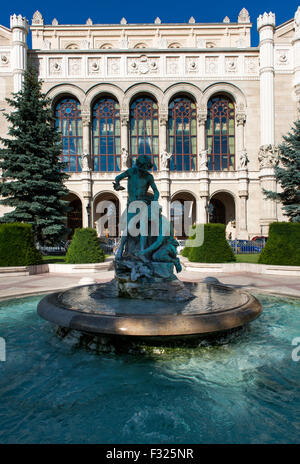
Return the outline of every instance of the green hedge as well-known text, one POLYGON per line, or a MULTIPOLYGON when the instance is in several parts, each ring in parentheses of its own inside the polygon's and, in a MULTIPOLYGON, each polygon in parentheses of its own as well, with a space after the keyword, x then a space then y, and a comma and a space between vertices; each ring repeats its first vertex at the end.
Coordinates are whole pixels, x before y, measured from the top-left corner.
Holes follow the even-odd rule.
MULTIPOLYGON (((225 232, 225 225, 221 224, 204 224, 204 240, 202 245, 197 247, 184 247, 189 249, 189 251, 186 251, 184 255, 188 257, 191 262, 214 263, 219 263, 232 262, 236 261, 235 256, 231 248, 226 239, 225 232)), ((198 225, 195 227, 203 227, 203 225, 198 225)))
POLYGON ((76 229, 70 246, 69 247, 66 256, 65 262, 68 263, 73 264, 96 263, 103 262, 105 258, 105 255, 99 244, 97 234, 95 229, 91 228, 84 228, 80 229, 76 229))
POLYGON ((270 224, 269 231, 269 237, 267 242, 259 257, 259 263, 263 264, 282 265, 289 265, 300 266, 300 223, 284 222, 275 222, 270 224))
POLYGON ((40 264, 42 263, 42 257, 40 252, 36 249, 32 231, 32 227, 30 224, 20 223, 6 223, 4 224, 0 224, 0 266, 24 266, 40 264))

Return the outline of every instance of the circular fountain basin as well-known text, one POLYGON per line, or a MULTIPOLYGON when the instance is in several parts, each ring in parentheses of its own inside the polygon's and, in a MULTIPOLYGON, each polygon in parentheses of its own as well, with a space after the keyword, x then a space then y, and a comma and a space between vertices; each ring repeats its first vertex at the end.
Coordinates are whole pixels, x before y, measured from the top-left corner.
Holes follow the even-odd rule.
POLYGON ((263 308, 257 299, 244 290, 237 290, 220 284, 210 283, 185 283, 194 296, 191 300, 184 302, 161 301, 149 299, 135 299, 119 298, 116 293, 116 288, 113 282, 103 284, 87 285, 47 295, 38 303, 38 314, 43 318, 59 326, 95 334, 116 335, 139 337, 174 337, 179 338, 212 334, 240 327, 250 322, 260 315, 263 308))

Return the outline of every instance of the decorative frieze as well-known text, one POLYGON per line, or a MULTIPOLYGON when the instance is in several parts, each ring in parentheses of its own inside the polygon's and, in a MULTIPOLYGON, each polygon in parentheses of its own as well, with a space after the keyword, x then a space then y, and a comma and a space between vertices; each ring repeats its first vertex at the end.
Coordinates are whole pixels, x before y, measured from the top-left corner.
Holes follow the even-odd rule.
POLYGON ((82 58, 69 58, 68 61, 68 74, 71 76, 77 76, 81 75, 82 58))
POLYGON ((153 57, 149 57, 145 55, 143 55, 138 58, 128 58, 127 63, 127 70, 128 74, 137 74, 141 75, 146 74, 157 74, 157 73, 159 69, 158 63, 158 59, 153 57))
POLYGON ((108 75, 120 75, 120 66, 121 60, 120 58, 108 57, 107 60, 107 71, 108 75))
POLYGON ((88 74, 91 75, 99 75, 101 72, 101 58, 88 58, 88 74))
POLYGON ((174 75, 179 74, 180 60, 180 58, 178 57, 166 57, 166 73, 169 75, 174 75))
POLYGON ((62 74, 62 58, 49 58, 49 75, 52 76, 61 76, 62 74))
POLYGON ((205 58, 205 70, 206 74, 212 75, 214 74, 218 74, 218 68, 219 58, 216 56, 210 57, 210 56, 205 58))
POLYGON ((228 73, 237 73, 238 69, 238 57, 236 56, 233 56, 229 57, 225 57, 225 72, 228 73))
POLYGON ((0 66, 3 67, 1 66, 5 67, 9 66, 10 62, 10 53, 8 52, 6 52, 0 55, 0 66))
POLYGON ((199 57, 195 56, 190 56, 192 57, 186 57, 186 73, 195 73, 199 72, 199 57))
POLYGON ((245 73, 248 74, 257 74, 258 72, 258 68, 259 64, 258 61, 258 57, 250 56, 245 56, 244 62, 245 64, 245 73))

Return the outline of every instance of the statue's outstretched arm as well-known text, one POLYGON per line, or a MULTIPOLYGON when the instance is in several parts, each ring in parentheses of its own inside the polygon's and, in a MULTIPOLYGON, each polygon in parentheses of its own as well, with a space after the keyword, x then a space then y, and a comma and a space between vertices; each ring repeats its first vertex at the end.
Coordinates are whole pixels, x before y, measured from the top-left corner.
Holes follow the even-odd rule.
POLYGON ((153 176, 151 176, 151 180, 150 185, 154 193, 154 197, 153 200, 156 201, 158 200, 159 196, 159 192, 155 183, 153 176))
POLYGON ((130 173, 130 169, 129 169, 124 172, 123 172, 117 176, 116 177, 114 183, 113 181, 113 186, 115 190, 123 190, 124 188, 125 187, 121 187, 120 184, 119 184, 122 179, 129 177, 130 173))

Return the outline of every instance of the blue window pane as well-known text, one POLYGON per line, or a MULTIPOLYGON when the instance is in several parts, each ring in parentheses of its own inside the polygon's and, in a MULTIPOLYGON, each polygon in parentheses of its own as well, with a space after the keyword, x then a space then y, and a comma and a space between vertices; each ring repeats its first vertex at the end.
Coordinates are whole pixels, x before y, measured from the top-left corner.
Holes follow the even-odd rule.
POLYGON ((227 170, 228 159, 226 155, 225 157, 223 154, 222 159, 222 169, 225 170, 225 169, 227 170))
POLYGON ((182 141, 180 137, 180 140, 178 137, 176 140, 176 153, 179 154, 183 153, 182 141))
POLYGON ((177 154, 176 159, 176 167, 177 171, 182 171, 182 156, 180 155, 178 156, 177 154))
POLYGON ((144 141, 142 138, 139 138, 138 145, 138 154, 145 154, 144 141))
POLYGON ((100 139, 100 154, 106 154, 106 138, 102 137, 100 139))
POLYGON ((110 155, 106 158, 108 158, 108 171, 114 171, 114 156, 110 155))
POLYGON ((70 172, 76 172, 76 156, 70 156, 70 172))
POLYGON ((107 153, 110 154, 114 154, 113 137, 109 136, 111 137, 107 137, 107 153))
POLYGON ((184 145, 184 152, 185 154, 189 154, 190 153, 189 144, 189 137, 185 136, 184 137, 183 143, 184 145))
POLYGON ((96 156, 94 158, 94 171, 99 171, 99 158, 100 157, 96 156))
POLYGON ((222 146, 222 153, 227 153, 227 137, 222 136, 221 140, 222 146))
POLYGON ((145 137, 145 154, 149 154, 148 155, 152 154, 151 143, 151 138, 149 137, 145 137))
POLYGON ((209 155, 208 158, 208 170, 213 170, 213 159, 212 155, 209 155))
POLYGON ((184 155, 184 170, 186 171, 190 169, 189 160, 189 155, 184 155))
POLYGON ((216 154, 220 154, 220 138, 218 137, 217 136, 214 140, 214 153, 216 154))
POLYGON ((75 140, 74 138, 70 138, 69 140, 70 148, 70 154, 76 154, 75 140))
POLYGON ((100 155, 100 164, 101 162, 100 167, 101 171, 106 171, 106 155, 100 155))
POLYGON ((69 153, 68 138, 65 138, 65 136, 62 140, 63 150, 63 154, 67 154, 69 153))
POLYGON ((216 156, 214 157, 214 161, 215 167, 214 165, 214 170, 219 171, 220 169, 220 156, 216 156))
POLYGON ((173 156, 170 160, 170 169, 171 171, 175 170, 175 157, 173 156))

